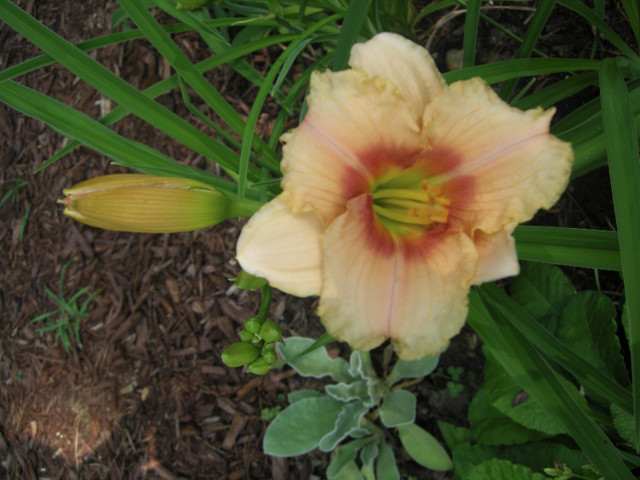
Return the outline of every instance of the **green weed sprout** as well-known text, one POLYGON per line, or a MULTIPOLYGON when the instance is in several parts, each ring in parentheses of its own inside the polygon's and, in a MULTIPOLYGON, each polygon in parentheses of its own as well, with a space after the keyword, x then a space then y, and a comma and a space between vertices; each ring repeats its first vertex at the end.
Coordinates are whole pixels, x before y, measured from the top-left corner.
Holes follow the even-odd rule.
POLYGON ((315 342, 312 338, 290 337, 277 345, 281 355, 300 375, 319 378, 329 376, 337 383, 325 386, 325 394, 312 390, 299 390, 289 394, 289 407, 279 413, 267 429, 263 444, 264 452, 270 455, 286 457, 300 455, 316 448, 326 452, 333 452, 332 459, 326 473, 328 479, 359 478, 392 480, 400 478, 392 448, 387 442, 384 428, 395 428, 406 451, 420 465, 435 470, 447 470, 452 468, 451 458, 434 437, 415 423, 416 397, 396 384, 403 378, 421 378, 431 373, 437 365, 439 357, 427 358, 412 362, 397 361, 388 376, 380 378, 373 368, 368 352, 353 351, 348 362, 341 358, 331 359, 323 347, 304 354, 315 342), (361 467, 355 462, 359 451, 361 467))
POLYGON ((13 185, 7 186, 3 186, 3 190, 6 189, 6 191, 0 200, 0 207, 8 200, 10 200, 13 205, 17 199, 20 189, 29 184, 26 180, 20 178, 16 178, 12 180, 14 181, 13 185))
POLYGON ((87 311, 88 306, 95 297, 102 289, 89 294, 79 308, 77 302, 81 296, 87 294, 90 287, 85 287, 76 292, 69 300, 65 300, 63 289, 65 272, 73 260, 69 260, 62 268, 60 274, 60 281, 59 294, 57 295, 44 284, 45 293, 58 304, 58 308, 53 311, 39 315, 30 321, 34 324, 45 320, 50 319, 45 326, 37 329, 38 332, 44 332, 55 331, 55 339, 56 343, 60 341, 68 355, 73 347, 72 339, 78 347, 82 349, 82 344, 80 338, 80 322, 82 318, 90 317, 87 311))

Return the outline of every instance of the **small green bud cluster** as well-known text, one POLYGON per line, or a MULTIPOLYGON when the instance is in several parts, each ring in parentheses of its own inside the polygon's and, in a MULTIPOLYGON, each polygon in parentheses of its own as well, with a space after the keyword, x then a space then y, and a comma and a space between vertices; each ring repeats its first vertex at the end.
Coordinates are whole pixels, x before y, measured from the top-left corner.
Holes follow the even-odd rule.
POLYGON ((241 342, 235 343, 226 348, 222 354, 222 360, 227 366, 236 367, 247 365, 248 371, 256 375, 262 375, 268 372, 277 359, 277 355, 275 351, 275 342, 281 340, 282 334, 280 327, 274 322, 270 321, 264 321, 258 316, 253 316, 245 321, 244 329, 240 333, 241 342))

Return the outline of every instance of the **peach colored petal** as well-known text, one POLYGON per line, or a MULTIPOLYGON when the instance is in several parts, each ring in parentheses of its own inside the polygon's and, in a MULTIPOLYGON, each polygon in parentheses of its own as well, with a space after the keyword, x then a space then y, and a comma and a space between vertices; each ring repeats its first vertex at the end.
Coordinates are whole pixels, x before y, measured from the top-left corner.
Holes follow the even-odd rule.
POLYGON ((319 219, 312 213, 293 214, 282 199, 283 194, 263 206, 249 221, 243 229, 237 243, 237 258, 244 271, 267 279, 272 286, 288 293, 301 297, 320 294, 322 275, 322 262, 320 244, 322 229, 319 219))
POLYGON ((450 217, 453 222, 461 222, 472 236, 477 228, 489 234, 502 230, 505 225, 527 221, 541 208, 550 208, 557 200, 568 182, 573 156, 570 144, 561 141, 548 133, 549 124, 554 111, 537 109, 524 112, 506 105, 479 77, 469 80, 452 84, 428 106, 425 112, 423 134, 432 149, 428 154, 428 161, 434 171, 439 170, 438 161, 443 158, 448 165, 441 174, 441 181, 454 180, 448 188, 448 194, 452 197, 462 196, 466 200, 451 206, 450 217), (458 181, 466 178, 472 181, 458 181))
POLYGON ((388 80, 397 86, 401 94, 410 104, 414 115, 421 121, 425 107, 432 99, 442 91, 446 84, 427 50, 398 34, 384 32, 375 36, 367 42, 357 44, 352 47, 349 64, 353 68, 363 70, 370 75, 378 76, 388 80))
POLYGON ((290 195, 287 200, 293 212, 313 211, 319 215, 325 226, 345 209, 346 201, 350 198, 369 191, 371 180, 393 166, 407 167, 425 148, 414 116, 393 85, 379 78, 369 77, 362 71, 350 70, 341 72, 313 73, 311 80, 311 92, 308 98, 309 110, 299 127, 283 136, 284 145, 282 168, 284 175, 282 186, 290 195))
POLYGON ((367 350, 375 347, 390 337, 400 357, 404 360, 413 360, 439 353, 447 347, 450 338, 458 332, 464 323, 467 312, 467 293, 474 274, 477 255, 472 242, 462 233, 425 235, 419 242, 396 241, 377 225, 372 212, 370 195, 363 195, 349 202, 348 210, 331 224, 323 236, 324 269, 323 286, 318 312, 329 334, 348 343, 355 349, 367 350))
POLYGON ((511 234, 516 225, 510 225, 504 230, 491 234, 485 234, 479 231, 475 236, 474 241, 478 254, 478 264, 476 274, 472 283, 477 285, 486 282, 492 281, 511 276, 518 275, 520 269, 515 245, 515 241, 511 234))

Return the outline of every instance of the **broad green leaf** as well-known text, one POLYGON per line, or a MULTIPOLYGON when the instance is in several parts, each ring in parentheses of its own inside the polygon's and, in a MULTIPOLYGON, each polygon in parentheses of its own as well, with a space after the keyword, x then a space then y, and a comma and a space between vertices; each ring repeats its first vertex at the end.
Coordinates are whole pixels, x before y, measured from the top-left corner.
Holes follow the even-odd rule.
POLYGON ((335 480, 366 480, 354 460, 345 466, 342 470, 340 474, 335 480))
POLYGON ((385 383, 390 386, 404 378, 419 378, 429 375, 436 367, 439 360, 439 356, 430 357, 415 361, 406 361, 398 360, 395 364, 389 376, 386 378, 385 383))
POLYGON ((376 478, 379 480, 400 480, 400 475, 397 467, 394 453, 392 448, 383 440, 380 441, 379 454, 376 463, 376 478))
POLYGON ((515 300, 531 315, 550 331, 555 333, 560 315, 564 306, 570 297, 576 293, 574 286, 558 267, 545 264, 525 262, 521 264, 521 271, 519 275, 511 280, 509 287, 511 297, 515 300))
POLYGON ((573 351, 595 367, 604 370, 613 375, 620 384, 624 386, 630 385, 625 365, 620 352, 620 342, 616 334, 617 328, 616 318, 617 312, 613 302, 607 297, 596 291, 579 292, 569 300, 562 311, 560 324, 557 333, 557 337, 566 344, 571 346, 573 351))
POLYGON ((329 375, 336 381, 341 382, 349 382, 353 379, 349 373, 349 365, 344 359, 340 358, 334 359, 330 358, 325 348, 319 348, 297 358, 294 357, 302 353, 314 344, 314 340, 309 338, 299 337, 289 337, 284 339, 284 343, 279 343, 277 347, 284 360, 289 362, 292 367, 297 370, 300 375, 320 378, 329 375))
POLYGON ((263 450, 266 454, 286 457, 300 455, 316 448, 323 437, 332 431, 344 404, 329 397, 322 397, 308 398, 293 403, 279 414, 268 427, 263 440, 263 450))
POLYGON ((433 436, 422 428, 415 424, 410 424, 398 427, 398 431, 401 442, 406 451, 416 462, 425 467, 434 470, 443 471, 452 469, 453 465, 451 459, 445 450, 433 436))
POLYGON ((342 408, 335 423, 334 428, 323 436, 318 445, 321 450, 328 452, 333 450, 344 439, 353 431, 360 429, 360 421, 369 408, 360 401, 356 401, 348 404, 342 404, 342 408))
POLYGON ((383 403, 380 409, 380 418, 383 424, 388 428, 409 424, 415 421, 416 404, 417 400, 413 394, 405 390, 398 389, 390 392, 384 397, 383 403))
POLYGON ((292 404, 300 400, 308 398, 313 398, 321 396, 321 393, 315 390, 304 389, 296 390, 291 392, 286 396, 290 404, 292 404))
POLYGON ((469 407, 468 416, 471 431, 475 439, 480 443, 486 445, 510 445, 534 441, 547 437, 547 434, 526 427, 516 422, 501 412, 492 405, 486 392, 486 388, 483 388, 476 394, 469 407))
POLYGON ((365 470, 373 472, 374 462, 378 455, 378 443, 372 442, 363 447, 360 453, 360 457, 363 467, 365 470))
POLYGON ((515 464, 507 460, 499 459, 493 459, 485 461, 471 470, 465 480, 546 480, 549 478, 542 474, 534 472, 527 467, 515 464))
POLYGON ((334 399, 345 402, 349 402, 355 400, 359 400, 371 407, 375 403, 377 404, 370 393, 368 382, 365 380, 359 380, 348 383, 343 382, 336 384, 325 385, 325 392, 334 399))
POLYGON ((351 375, 355 378, 376 379, 377 375, 373 367, 369 353, 362 351, 353 351, 350 356, 350 362, 349 370, 351 375))
POLYGON ((358 451, 369 439, 362 439, 356 440, 344 444, 340 446, 333 452, 330 463, 326 471, 327 478, 331 480, 337 478, 346 466, 355 460, 358 451))
MULTIPOLYGON (((566 428, 560 420, 547 414, 546 409, 538 401, 527 394, 524 400, 520 401, 524 393, 523 389, 509 377, 491 354, 487 352, 485 355, 486 359, 485 368, 485 388, 492 405, 502 413, 518 423, 528 428, 551 435, 555 435, 567 432, 566 428)), ((586 409, 586 402, 584 398, 572 384, 562 377, 557 377, 570 396, 582 409, 586 409)))

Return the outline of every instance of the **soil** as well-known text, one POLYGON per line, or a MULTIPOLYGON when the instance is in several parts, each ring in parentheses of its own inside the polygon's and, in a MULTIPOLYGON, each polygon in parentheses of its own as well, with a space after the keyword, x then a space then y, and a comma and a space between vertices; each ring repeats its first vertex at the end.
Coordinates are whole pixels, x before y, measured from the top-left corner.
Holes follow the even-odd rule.
MULTIPOLYGON (((307 384, 288 367, 259 377, 222 365, 219 353, 236 340, 244 320, 258 311, 259 294, 235 289, 229 279, 239 273, 233 250, 243 222, 232 220, 200 232, 166 235, 142 235, 104 231, 81 225, 64 216, 57 202, 64 188, 91 177, 123 171, 98 154, 81 147, 40 172, 33 172, 65 144, 65 140, 51 129, 0 104, 0 181, 3 195, 23 179, 24 185, 0 207, 0 378, 0 477, 12 479, 301 479, 322 478, 329 459, 319 451, 289 460, 262 455, 261 440, 269 421, 260 416, 267 409, 287 406, 286 394, 307 384), (31 320, 58 307, 44 288, 68 298, 87 286, 89 291, 79 297, 79 306, 91 292, 98 292, 79 326, 81 343, 67 353, 52 333, 38 331, 46 323, 31 320), (63 280, 60 270, 68 264, 63 280)), ((462 392, 454 398, 447 387, 447 374, 433 375, 410 389, 419 397, 418 423, 436 435, 438 418, 465 425, 468 403, 482 382, 481 341, 467 326, 442 356, 440 367, 462 367, 462 392)), ((39 2, 24 0, 15 3, 68 40, 74 42, 109 33, 111 16, 118 7, 113 0, 39 2)), ((597 172, 574 182, 556 209, 536 219, 542 224, 609 229, 614 225, 607 177, 597 172), (586 204, 597 191, 596 212, 586 204)), ((109 108, 110 102, 56 63, 20 78, 20 82, 98 119, 109 108)), ((102 49, 90 55, 140 89, 168 76, 171 67, 144 41, 137 41, 102 49)), ((289 335, 319 336, 323 330, 315 313, 316 299, 298 299, 275 292, 271 315, 289 335)), ((207 161, 135 118, 127 117, 114 130, 197 168, 212 168, 207 161)), ((556 55, 582 57, 589 55, 594 35, 587 27, 581 34, 586 41, 579 42, 569 20, 562 15, 547 30, 541 47, 556 55)), ((435 19, 424 19, 422 38, 431 37, 433 54, 443 70, 446 51, 462 45, 462 16, 435 28, 435 19)), ((257 90, 221 67, 211 74, 210 80, 241 114, 246 115, 257 90)), ((0 27, 0 64, 4 69, 39 54, 38 50, 2 23, 0 27)), ((487 25, 480 33, 479 63, 512 57, 517 47, 487 25)), ((410 474, 419 479, 452 479, 451 472, 429 472, 416 465, 398 447, 396 451, 403 478, 410 474)), ((522 35, 529 10, 488 13, 522 35)), ((196 60, 207 52, 194 34, 177 35, 177 43, 196 60)), ((186 118, 191 116, 176 91, 159 98, 161 103, 186 118)), ((247 60, 265 72, 274 52, 268 50, 247 60)), ((260 128, 267 134, 277 106, 266 105, 260 128)), ((588 288, 594 283, 589 274, 571 268, 572 275, 588 288)), ((615 293, 622 291, 619 276, 613 274, 605 287, 615 293)), ((344 345, 329 346, 334 355, 348 354, 344 345)), ((597 55, 610 55, 609 45, 601 41, 597 55)), ((209 128, 192 118, 205 132, 209 128)))

